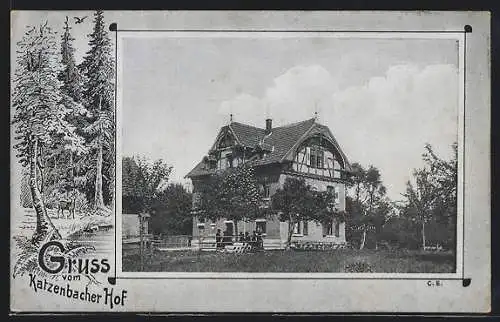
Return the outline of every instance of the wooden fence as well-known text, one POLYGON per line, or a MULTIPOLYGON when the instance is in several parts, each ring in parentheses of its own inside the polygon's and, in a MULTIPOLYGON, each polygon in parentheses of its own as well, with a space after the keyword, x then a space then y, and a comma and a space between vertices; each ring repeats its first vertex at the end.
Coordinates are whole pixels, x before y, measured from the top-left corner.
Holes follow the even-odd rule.
POLYGON ((152 240, 154 247, 160 250, 163 249, 181 249, 190 248, 191 246, 192 236, 188 235, 176 235, 174 236, 163 236, 160 238, 156 238, 152 240))

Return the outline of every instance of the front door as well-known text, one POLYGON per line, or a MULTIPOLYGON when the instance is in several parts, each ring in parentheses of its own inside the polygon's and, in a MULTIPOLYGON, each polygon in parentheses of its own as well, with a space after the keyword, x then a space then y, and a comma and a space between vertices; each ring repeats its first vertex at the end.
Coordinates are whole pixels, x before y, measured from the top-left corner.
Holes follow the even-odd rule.
POLYGON ((227 235, 229 236, 233 236, 234 234, 234 223, 232 222, 227 222, 225 223, 226 227, 227 235))

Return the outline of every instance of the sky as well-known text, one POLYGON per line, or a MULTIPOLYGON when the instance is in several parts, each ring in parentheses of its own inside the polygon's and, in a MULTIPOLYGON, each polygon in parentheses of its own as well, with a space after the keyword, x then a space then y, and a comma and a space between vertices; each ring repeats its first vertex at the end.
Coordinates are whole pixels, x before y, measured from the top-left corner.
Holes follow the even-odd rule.
MULTIPOLYGON (((236 121, 264 127, 266 117, 272 118, 274 127, 310 118, 317 112, 319 122, 329 127, 350 161, 378 167, 391 199, 400 199, 413 168, 422 166, 421 155, 427 142, 433 145, 438 153, 446 158, 451 156, 451 144, 456 141, 458 106, 458 43, 450 39, 374 39, 289 36, 285 38, 259 34, 251 36, 219 37, 209 34, 187 37, 180 35, 168 37, 166 33, 159 37, 150 38, 138 37, 124 38, 119 59, 123 70, 120 80, 122 92, 122 146, 124 155, 143 155, 153 159, 164 159, 175 168, 170 181, 187 182, 183 177, 201 160, 212 144, 221 126, 227 124, 231 113, 236 121)), ((50 25, 61 30, 67 12, 34 12, 13 17, 11 53, 26 24, 47 19, 50 25)), ((88 35, 92 30, 92 12, 74 12, 69 13, 70 20, 74 16, 89 16, 81 25, 72 23, 77 61, 81 60, 88 48, 88 35)), ((108 22, 117 21, 120 26, 128 24, 161 26, 166 16, 148 13, 141 14, 108 12, 104 15, 108 22)), ((193 25, 207 20, 209 16, 186 18, 173 12, 168 19, 193 25)), ((219 24, 252 23, 240 16, 227 13, 219 24)), ((338 18, 346 23, 345 17, 338 18)))
POLYGON ((458 101, 457 43, 453 40, 350 39, 253 37, 217 38, 204 36, 189 38, 156 37, 152 39, 128 38, 123 39, 122 65, 123 103, 123 154, 128 155, 145 155, 153 159, 162 158, 175 167, 170 179, 180 181, 201 160, 213 143, 220 127, 228 123, 230 113, 235 121, 264 127, 266 117, 273 118, 273 127, 310 118, 318 111, 318 121, 328 126, 351 162, 358 162, 365 166, 373 165, 379 168, 390 197, 399 200, 413 169, 422 166, 421 156, 428 141, 440 155, 448 158, 451 154, 451 144, 456 140, 458 101))

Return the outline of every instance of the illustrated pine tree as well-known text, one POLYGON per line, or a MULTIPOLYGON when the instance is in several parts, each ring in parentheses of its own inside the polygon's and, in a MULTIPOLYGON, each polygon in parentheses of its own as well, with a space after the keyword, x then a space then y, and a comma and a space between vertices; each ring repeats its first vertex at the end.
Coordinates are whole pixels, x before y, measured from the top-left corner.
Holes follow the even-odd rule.
POLYGON ((94 13, 94 24, 93 31, 89 36, 89 44, 90 48, 79 67, 84 77, 84 83, 82 97, 83 104, 88 110, 86 125, 83 130, 87 139, 87 144, 91 150, 95 165, 88 172, 94 179, 94 193, 93 204, 98 213, 110 214, 110 210, 105 205, 103 191, 104 179, 109 192, 113 184, 111 175, 114 171, 114 134, 115 130, 114 117, 114 67, 111 42, 106 29, 102 10, 94 13))
MULTIPOLYGON (((66 18, 61 39, 60 59, 62 67, 58 74, 58 78, 62 83, 60 91, 63 103, 69 111, 65 118, 68 123, 75 127, 76 134, 82 135, 82 129, 85 116, 87 113, 86 109, 80 104, 82 97, 82 78, 75 62, 73 42, 75 40, 71 35, 71 30, 68 17, 66 18)), ((76 197, 77 189, 81 188, 82 166, 86 160, 86 154, 77 155, 73 151, 65 149, 62 142, 56 142, 51 154, 46 156, 46 170, 49 176, 48 181, 53 195, 70 203, 74 206, 76 197)))
POLYGON ((36 230, 31 241, 36 244, 47 238, 62 238, 53 224, 49 216, 44 202, 41 163, 45 156, 61 148, 78 154, 85 152, 84 140, 75 133, 75 127, 68 122, 66 117, 72 110, 65 105, 65 95, 61 93, 62 83, 58 80, 57 76, 61 69, 55 36, 55 32, 45 23, 37 28, 33 27, 28 29, 21 41, 17 45, 17 66, 14 76, 14 88, 12 96, 12 104, 15 110, 12 123, 15 127, 15 135, 17 155, 22 166, 29 168, 29 185, 34 208, 36 215, 36 230))

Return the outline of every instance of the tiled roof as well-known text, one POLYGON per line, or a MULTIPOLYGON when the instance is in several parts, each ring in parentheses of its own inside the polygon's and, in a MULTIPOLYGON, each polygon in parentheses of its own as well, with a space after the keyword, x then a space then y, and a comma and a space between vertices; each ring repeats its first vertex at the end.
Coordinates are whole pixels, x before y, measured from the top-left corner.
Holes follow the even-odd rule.
MULTIPOLYGON (((252 161, 251 164, 256 166, 261 165, 282 162, 287 155, 294 146, 305 135, 311 130, 316 127, 320 129, 326 129, 337 146, 344 159, 347 160, 337 143, 326 126, 316 123, 314 117, 307 120, 279 127, 274 127, 269 135, 265 135, 264 129, 236 122, 232 122, 228 127, 232 130, 238 142, 242 145, 248 147, 254 147, 260 144, 262 148, 271 150, 264 158, 252 161)), ((193 177, 211 174, 216 171, 210 168, 202 161, 196 165, 185 177, 193 177)))
POLYGON ((248 125, 237 122, 233 122, 227 126, 232 130, 238 141, 242 145, 248 147, 253 147, 259 143, 262 138, 265 134, 265 130, 263 129, 248 125))
POLYGON ((271 133, 267 136, 263 138, 263 143, 273 146, 274 150, 268 154, 265 158, 255 161, 254 165, 259 165, 280 162, 290 150, 300 139, 305 134, 310 130, 315 123, 315 119, 311 119, 304 121, 295 123, 280 127, 273 128, 271 133))
POLYGON ((212 174, 213 173, 215 173, 215 169, 210 169, 208 164, 206 163, 202 160, 184 177, 194 177, 212 174))

